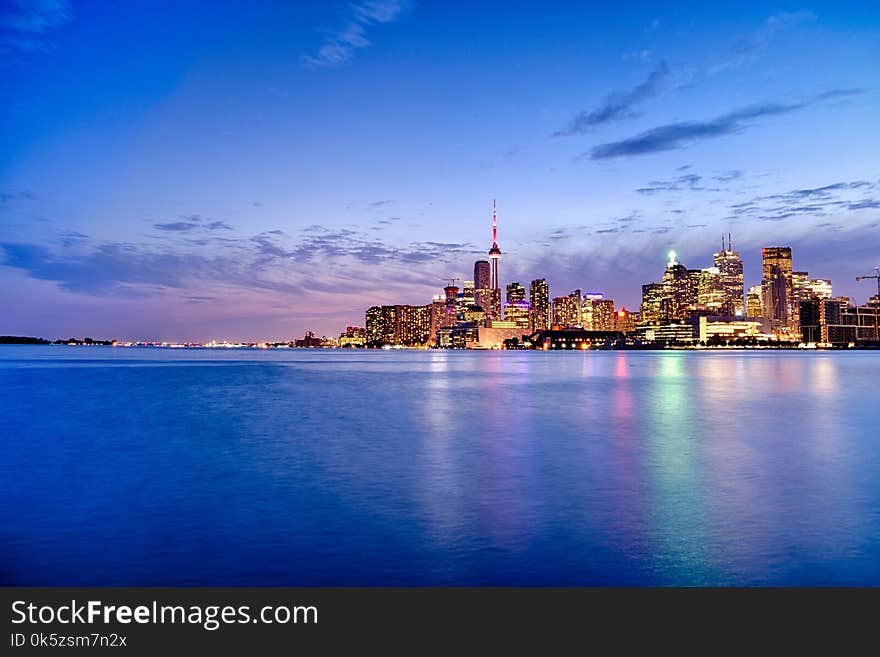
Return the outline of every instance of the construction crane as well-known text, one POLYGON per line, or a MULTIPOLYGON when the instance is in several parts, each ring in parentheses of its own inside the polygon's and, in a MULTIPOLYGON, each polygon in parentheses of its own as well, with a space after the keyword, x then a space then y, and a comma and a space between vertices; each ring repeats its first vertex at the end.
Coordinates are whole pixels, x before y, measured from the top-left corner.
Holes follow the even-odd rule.
POLYGON ((877 281, 878 293, 877 291, 878 301, 880 301, 880 267, 874 267, 875 274, 860 276, 856 277, 856 282, 869 279, 876 279, 877 281))

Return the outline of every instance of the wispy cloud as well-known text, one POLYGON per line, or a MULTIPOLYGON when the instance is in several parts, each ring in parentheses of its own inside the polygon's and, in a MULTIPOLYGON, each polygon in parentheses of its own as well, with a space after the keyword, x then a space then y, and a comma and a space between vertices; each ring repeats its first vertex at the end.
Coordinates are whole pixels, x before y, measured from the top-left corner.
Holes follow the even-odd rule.
POLYGON ((8 192, 0 193, 0 202, 4 203, 21 200, 36 200, 37 196, 31 190, 22 190, 17 192, 8 192))
POLYGON ((183 217, 181 221, 168 222, 164 223, 156 223, 152 226, 158 230, 168 232, 185 232, 202 231, 231 230, 234 228, 225 222, 217 220, 208 220, 197 214, 183 217))
POLYGON ((4 9, 0 9, 0 61, 15 58, 21 54, 43 50, 49 48, 48 32, 72 18, 68 0, 11 0, 4 9))
POLYGON ((661 62, 648 76, 644 81, 635 87, 625 92, 616 92, 609 94, 599 106, 591 110, 584 110, 572 117, 564 127, 551 135, 555 137, 576 135, 585 133, 596 126, 638 116, 634 110, 635 106, 646 100, 659 94, 670 73, 669 67, 665 62, 661 62))
POLYGON ((98 296, 155 296, 174 289, 194 303, 196 298, 214 296, 221 290, 237 290, 243 293, 302 294, 315 292, 343 296, 361 291, 436 284, 437 277, 451 265, 473 257, 477 251, 473 245, 463 242, 422 241, 400 244, 382 241, 359 230, 313 226, 292 237, 274 229, 249 238, 191 238, 191 231, 213 223, 203 220, 171 223, 195 224, 196 228, 170 229, 169 239, 147 244, 90 240, 86 235, 68 231, 55 249, 43 244, 8 240, 0 245, 0 264, 25 271, 31 278, 55 282, 62 289, 98 296), (321 277, 315 277, 315 263, 320 263, 321 277))
MULTIPOLYGON (((742 177, 744 172, 737 170, 730 170, 709 178, 693 173, 684 174, 670 180, 652 180, 646 186, 635 189, 638 193, 647 196, 668 192, 692 191, 705 192, 717 192, 726 190, 718 187, 705 185, 708 180, 720 183, 729 183, 742 177)), ((678 167, 676 171, 686 170, 691 167, 686 168, 678 167)))
POLYGON ((759 196, 729 206, 731 218, 747 218, 775 222, 797 217, 821 217, 850 212, 880 208, 880 201, 870 196, 880 188, 880 184, 864 180, 857 180, 834 183, 818 187, 793 189, 782 193, 759 196))
POLYGON ((650 154, 659 152, 683 149, 697 142, 739 133, 760 119, 793 113, 830 99, 862 93, 863 89, 841 89, 825 92, 805 101, 793 103, 765 103, 745 107, 706 121, 693 121, 665 124, 622 140, 597 145, 578 159, 586 157, 595 160, 650 154))
POLYGON ((325 38, 323 44, 312 54, 305 54, 300 58, 303 64, 310 67, 334 67, 349 63, 357 50, 368 47, 372 43, 366 36, 369 28, 376 24, 389 23, 399 18, 408 4, 405 0, 369 0, 365 2, 351 4, 350 14, 344 25, 325 38))
POLYGON ((766 48, 776 35, 783 30, 792 26, 809 22, 815 21, 818 17, 810 11, 797 11, 793 12, 781 12, 768 16, 764 21, 762 26, 751 34, 735 42, 723 60, 708 69, 708 74, 712 75, 739 66, 752 60, 762 51, 766 48))

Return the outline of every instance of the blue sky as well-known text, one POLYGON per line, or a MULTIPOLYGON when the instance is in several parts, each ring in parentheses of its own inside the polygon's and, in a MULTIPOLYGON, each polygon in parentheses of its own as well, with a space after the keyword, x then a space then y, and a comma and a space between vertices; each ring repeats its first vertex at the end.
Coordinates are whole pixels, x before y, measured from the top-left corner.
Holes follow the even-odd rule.
POLYGON ((431 2, 82 2, 1 0, 0 7, 0 305, 4 310, 0 333, 145 339, 283 339, 309 330, 335 335, 347 324, 362 324, 364 308, 381 303, 427 303, 450 275, 469 279, 473 261, 489 248, 492 198, 497 198, 503 282, 547 277, 554 297, 576 288, 602 292, 629 308, 638 307, 641 284, 660 278, 669 248, 689 267, 707 267, 725 232, 745 259, 747 285, 759 282, 761 246, 792 245, 795 268, 832 279, 835 291, 864 302, 873 288, 853 279, 880 263, 880 6, 875 3, 629 3, 604 7, 569 2, 451 3, 431 2))

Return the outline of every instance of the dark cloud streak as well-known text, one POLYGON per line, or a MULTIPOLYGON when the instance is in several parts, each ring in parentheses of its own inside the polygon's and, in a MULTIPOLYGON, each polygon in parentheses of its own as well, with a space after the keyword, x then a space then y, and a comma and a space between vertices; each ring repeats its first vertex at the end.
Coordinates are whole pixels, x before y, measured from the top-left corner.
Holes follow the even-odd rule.
POLYGON ((640 103, 659 94, 670 73, 669 67, 665 62, 661 62, 644 81, 629 91, 623 92, 616 92, 608 95, 600 106, 590 111, 581 111, 570 120, 565 127, 551 135, 555 137, 568 136, 583 134, 596 126, 637 116, 633 108, 640 103))

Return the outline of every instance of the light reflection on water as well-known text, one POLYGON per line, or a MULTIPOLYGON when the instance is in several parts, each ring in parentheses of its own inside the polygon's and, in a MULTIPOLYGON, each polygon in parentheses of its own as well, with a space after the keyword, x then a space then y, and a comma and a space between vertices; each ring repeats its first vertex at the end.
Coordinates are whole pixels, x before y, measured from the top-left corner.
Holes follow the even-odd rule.
POLYGON ((880 584, 880 453, 875 400, 879 357, 873 353, 721 352, 420 352, 164 350, 58 347, 0 347, 0 432, 3 438, 0 485, 0 583, 13 584, 880 584))

